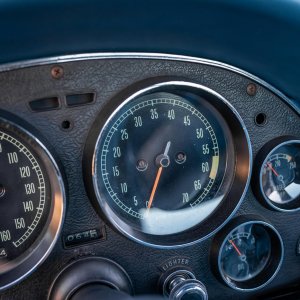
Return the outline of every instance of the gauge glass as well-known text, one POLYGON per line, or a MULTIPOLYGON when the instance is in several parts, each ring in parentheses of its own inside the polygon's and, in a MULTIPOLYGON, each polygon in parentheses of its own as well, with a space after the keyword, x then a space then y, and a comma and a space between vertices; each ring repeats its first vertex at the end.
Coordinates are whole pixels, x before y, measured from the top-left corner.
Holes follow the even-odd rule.
POLYGON ((253 278, 259 274, 266 266, 270 258, 271 248, 271 242, 268 233, 264 227, 253 224, 250 224, 241 226, 234 230, 228 237, 222 249, 220 258, 221 262, 221 269, 224 275, 235 281, 245 281, 253 278))
POLYGON ((97 187, 106 187, 100 191, 112 207, 133 227, 155 234, 170 234, 185 230, 191 227, 207 216, 207 212, 213 210, 220 201, 222 195, 217 199, 218 190, 222 181, 226 166, 226 143, 220 123, 216 116, 218 112, 204 105, 196 105, 185 98, 167 93, 155 93, 137 99, 122 108, 112 119, 103 133, 96 154, 97 159, 96 163, 97 187), (206 209, 197 210, 198 205, 205 203, 206 209))
POLYGON ((261 172, 260 181, 262 193, 267 202, 276 208, 281 209, 291 210, 299 208, 300 204, 300 141, 289 141, 281 144, 271 151, 264 161, 261 172))

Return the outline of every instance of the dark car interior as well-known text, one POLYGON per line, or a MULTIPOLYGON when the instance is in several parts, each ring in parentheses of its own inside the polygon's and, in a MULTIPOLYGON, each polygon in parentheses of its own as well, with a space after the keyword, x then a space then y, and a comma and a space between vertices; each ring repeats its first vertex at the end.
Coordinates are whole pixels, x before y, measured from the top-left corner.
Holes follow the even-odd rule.
POLYGON ((300 83, 300 2, 295 0, 206 0, 166 1, 26 0, 0 1, 0 299, 90 300, 103 299, 145 300, 166 299, 174 300, 219 299, 300 299, 300 83))

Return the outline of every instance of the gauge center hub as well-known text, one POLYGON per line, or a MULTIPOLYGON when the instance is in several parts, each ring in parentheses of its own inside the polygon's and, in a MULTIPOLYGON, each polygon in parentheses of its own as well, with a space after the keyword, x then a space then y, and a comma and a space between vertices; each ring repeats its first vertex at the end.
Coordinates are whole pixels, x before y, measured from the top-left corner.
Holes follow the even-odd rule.
POLYGON ((156 161, 157 166, 160 166, 164 168, 168 167, 170 164, 170 160, 169 156, 162 154, 161 154, 157 156, 156 161))

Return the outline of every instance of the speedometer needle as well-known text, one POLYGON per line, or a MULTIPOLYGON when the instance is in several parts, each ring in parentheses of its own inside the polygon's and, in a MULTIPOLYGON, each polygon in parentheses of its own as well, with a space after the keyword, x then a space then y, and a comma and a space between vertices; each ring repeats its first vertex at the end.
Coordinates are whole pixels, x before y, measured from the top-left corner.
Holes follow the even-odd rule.
POLYGON ((169 161, 169 158, 168 153, 170 148, 171 142, 169 141, 166 146, 165 150, 159 162, 160 164, 155 180, 148 203, 147 208, 147 212, 151 208, 153 201, 158 185, 161 175, 163 167, 166 167, 170 164, 165 162, 166 161, 170 162, 169 161))

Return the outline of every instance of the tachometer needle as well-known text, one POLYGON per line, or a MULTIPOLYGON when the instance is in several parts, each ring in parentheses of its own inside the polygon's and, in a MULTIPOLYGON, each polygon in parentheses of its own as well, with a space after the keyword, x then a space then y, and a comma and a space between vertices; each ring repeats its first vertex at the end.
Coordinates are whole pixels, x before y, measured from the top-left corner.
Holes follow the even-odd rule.
POLYGON ((241 255, 242 257, 242 254, 236 245, 232 240, 228 240, 229 242, 234 248, 240 257, 241 255))
POLYGON ((149 210, 151 208, 152 204, 157 188, 159 182, 163 167, 161 166, 160 166, 157 173, 154 184, 152 190, 149 201, 148 202, 147 209, 149 210))
POLYGON ((157 173, 153 187, 151 193, 148 203, 147 208, 147 212, 151 208, 153 201, 158 185, 161 175, 163 167, 167 167, 169 164, 169 160, 168 153, 172 142, 168 141, 163 154, 161 158, 160 159, 160 166, 157 172, 157 173), (163 160, 167 160, 168 162, 166 165, 163 160))
POLYGON ((267 165, 276 176, 278 177, 279 175, 276 171, 269 162, 268 164, 267 162, 267 165))

